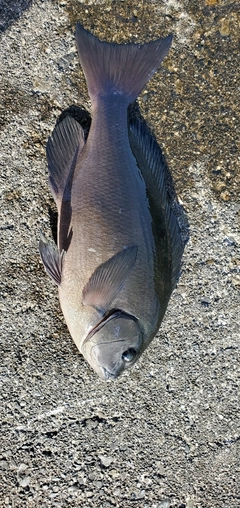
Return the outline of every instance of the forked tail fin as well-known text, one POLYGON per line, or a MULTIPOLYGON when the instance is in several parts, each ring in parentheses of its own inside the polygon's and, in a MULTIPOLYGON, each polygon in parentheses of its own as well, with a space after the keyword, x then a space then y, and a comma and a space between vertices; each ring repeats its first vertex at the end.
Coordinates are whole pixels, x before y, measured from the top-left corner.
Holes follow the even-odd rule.
POLYGON ((115 94, 124 95, 128 98, 129 103, 133 102, 137 97, 147 82, 152 76, 167 53, 171 44, 172 39, 172 35, 142 45, 136 44, 119 44, 103 42, 84 28, 78 22, 76 30, 76 38, 80 62, 86 78, 89 94, 92 100, 97 97, 115 94))

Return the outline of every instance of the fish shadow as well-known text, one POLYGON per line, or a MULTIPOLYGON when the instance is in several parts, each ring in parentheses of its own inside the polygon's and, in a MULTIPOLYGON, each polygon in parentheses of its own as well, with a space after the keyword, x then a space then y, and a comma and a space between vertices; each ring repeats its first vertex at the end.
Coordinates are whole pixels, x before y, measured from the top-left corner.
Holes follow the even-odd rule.
POLYGON ((3 32, 11 26, 14 22, 18 20, 25 10, 29 9, 30 8, 32 4, 32 0, 22 0, 20 3, 19 0, 2 0, 4 1, 0 1, 0 15, 1 13, 0 22, 0 33, 3 32))
POLYGON ((85 138, 85 142, 87 139, 91 124, 91 115, 88 110, 82 106, 71 105, 70 107, 69 107, 61 113, 59 117, 58 116, 57 124, 61 122, 62 122, 65 117, 69 116, 73 118, 80 124, 84 132, 85 138))

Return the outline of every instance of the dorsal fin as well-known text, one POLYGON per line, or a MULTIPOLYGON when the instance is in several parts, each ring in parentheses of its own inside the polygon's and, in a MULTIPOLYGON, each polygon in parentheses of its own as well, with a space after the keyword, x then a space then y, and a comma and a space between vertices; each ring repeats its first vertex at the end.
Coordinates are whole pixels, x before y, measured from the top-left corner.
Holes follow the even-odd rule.
POLYGON ((76 164, 77 155, 84 145, 84 132, 80 124, 71 117, 67 116, 58 124, 57 124, 48 140, 46 149, 48 162, 49 177, 49 181, 52 193, 59 209, 59 207, 65 190, 66 193, 66 187, 70 172, 74 172, 72 166, 76 164))
POLYGON ((131 148, 143 177, 149 194, 153 200, 155 207, 159 210, 160 214, 166 221, 170 244, 171 260, 171 291, 173 290, 177 282, 179 276, 181 264, 181 260, 184 248, 177 216, 174 211, 174 200, 176 197, 173 187, 171 176, 164 159, 160 148, 147 125, 145 121, 140 121, 134 114, 129 122, 129 139, 131 148))
POLYGON ((83 304, 92 306, 102 313, 106 312, 108 310, 111 303, 117 295, 134 266, 136 261, 138 246, 128 246, 105 262, 98 266, 90 278, 82 293, 83 297, 83 304))

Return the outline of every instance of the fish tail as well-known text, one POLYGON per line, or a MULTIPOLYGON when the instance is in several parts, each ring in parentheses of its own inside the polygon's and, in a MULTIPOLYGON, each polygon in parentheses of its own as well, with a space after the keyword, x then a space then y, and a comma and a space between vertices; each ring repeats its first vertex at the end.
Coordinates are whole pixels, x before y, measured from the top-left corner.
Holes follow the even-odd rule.
POLYGON ((89 94, 92 101, 98 97, 115 94, 124 95, 128 98, 129 103, 133 102, 137 97, 145 85, 157 69, 170 48, 172 39, 172 35, 141 45, 139 44, 119 44, 103 42, 84 28, 78 22, 76 30, 76 38, 80 62, 86 78, 89 94))

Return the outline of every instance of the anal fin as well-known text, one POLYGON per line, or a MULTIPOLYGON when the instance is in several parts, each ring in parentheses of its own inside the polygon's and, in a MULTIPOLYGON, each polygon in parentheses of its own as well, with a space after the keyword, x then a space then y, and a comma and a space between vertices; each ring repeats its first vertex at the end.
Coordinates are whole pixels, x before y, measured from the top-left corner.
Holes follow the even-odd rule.
POLYGON ((70 116, 66 116, 59 124, 57 124, 48 140, 46 149, 48 164, 50 189, 57 204, 59 206, 65 190, 69 175, 73 170, 73 165, 75 166, 77 158, 77 155, 83 147, 85 142, 84 139, 84 132, 80 124, 70 116))

